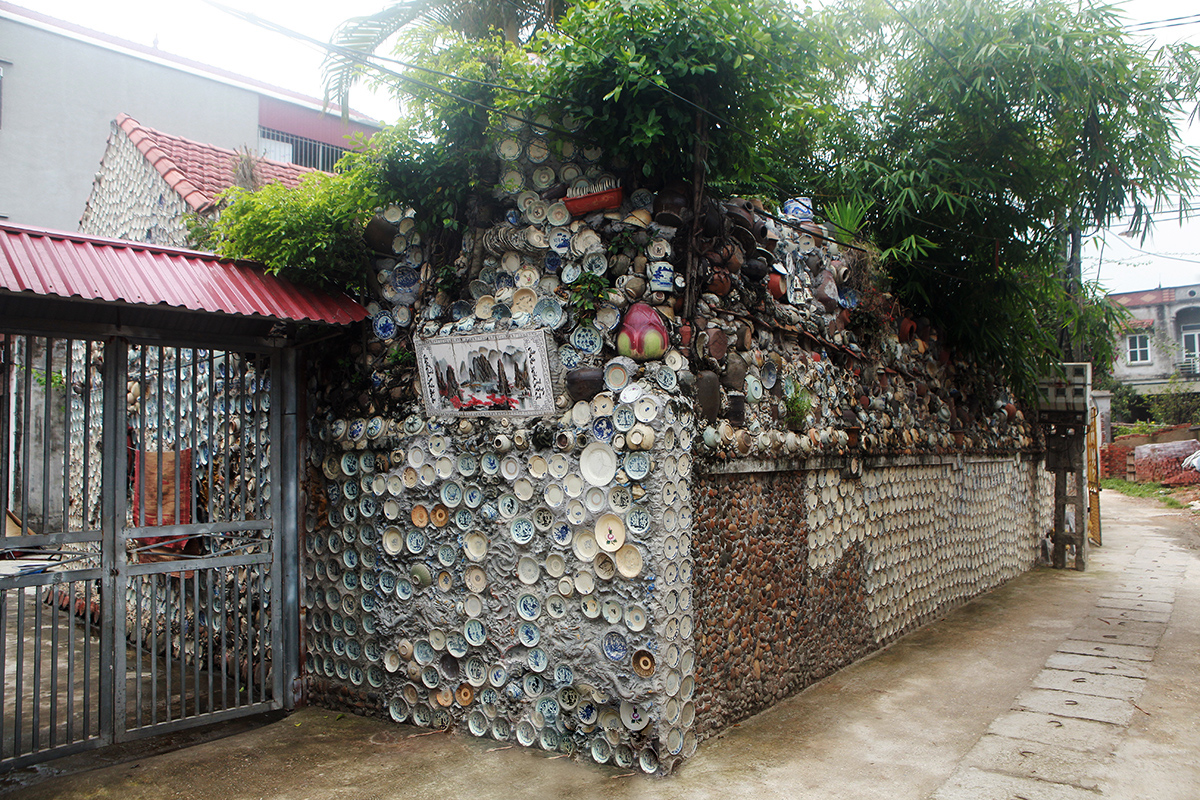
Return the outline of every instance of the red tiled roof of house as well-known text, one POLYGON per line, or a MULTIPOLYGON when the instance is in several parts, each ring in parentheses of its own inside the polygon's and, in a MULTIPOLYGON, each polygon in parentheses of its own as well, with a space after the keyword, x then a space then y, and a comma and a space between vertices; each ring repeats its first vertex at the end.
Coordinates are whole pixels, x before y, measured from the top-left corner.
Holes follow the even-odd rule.
MULTIPOLYGON (((235 165, 239 155, 236 151, 167 134, 145 126, 126 114, 120 114, 115 121, 132 142, 168 183, 194 211, 207 210, 214 202, 217 194, 232 185, 235 165)), ((258 159, 255 170, 262 183, 278 182, 290 187, 297 186, 302 175, 316 170, 296 165, 267 159, 258 159)))
POLYGON ((1154 327, 1154 319, 1140 319, 1134 318, 1126 321, 1126 326, 1131 329, 1148 329, 1154 327))
POLYGON ((1110 294, 1109 298, 1114 302, 1126 307, 1134 307, 1167 304, 1175 302, 1175 287, 1169 288, 1157 288, 1152 290, 1115 294, 1110 294))

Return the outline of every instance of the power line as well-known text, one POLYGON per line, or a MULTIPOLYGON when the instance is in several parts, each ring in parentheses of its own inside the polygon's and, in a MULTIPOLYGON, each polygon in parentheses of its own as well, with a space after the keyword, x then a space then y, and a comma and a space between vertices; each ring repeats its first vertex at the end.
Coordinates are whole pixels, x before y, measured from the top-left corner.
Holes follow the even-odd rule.
MULTIPOLYGON (((566 129, 535 122, 505 110, 457 94, 417 79, 409 75, 374 64, 368 56, 358 51, 321 41, 247 12, 242 12, 209 0, 204 1, 227 13, 257 26, 344 56, 379 72, 452 99, 538 128, 577 140, 586 141, 585 137, 581 137, 566 129)), ((416 66, 413 68, 432 72, 449 78, 475 83, 482 83, 471 79, 416 66)), ((484 84, 502 88, 511 88, 488 84, 484 84)))
POLYGON ((1200 14, 1192 14, 1175 17, 1130 24, 1126 27, 1130 29, 1151 27, 1156 26, 1163 26, 1169 23, 1183 22, 1189 20, 1200 21, 1200 14))
MULTIPOLYGON (((1157 253, 1145 250, 1134 246, 1122 238, 1120 241, 1123 245, 1136 252, 1148 256, 1187 263, 1200 264, 1200 259, 1194 259, 1161 253, 1157 253)), ((1188 254, 1191 255, 1200 255, 1200 254, 1188 254)))

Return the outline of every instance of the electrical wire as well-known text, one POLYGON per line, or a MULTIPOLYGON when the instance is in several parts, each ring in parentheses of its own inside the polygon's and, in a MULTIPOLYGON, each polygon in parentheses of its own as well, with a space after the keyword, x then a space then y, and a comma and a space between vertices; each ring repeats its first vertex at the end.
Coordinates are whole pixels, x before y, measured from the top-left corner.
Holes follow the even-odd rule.
POLYGON ((1188 25, 1187 21, 1200 21, 1200 14, 1190 14, 1181 16, 1149 21, 1127 25, 1127 29, 1148 28, 1163 26, 1171 23, 1183 22, 1188 25))
MULTIPOLYGON (((1140 254, 1148 256, 1187 263, 1200 264, 1200 259, 1194 259, 1162 253, 1157 253, 1139 248, 1131 244, 1122 238, 1120 241, 1124 246, 1140 254)), ((1191 255, 1200 255, 1200 253, 1196 253, 1191 255)))
MULTIPOLYGON (((564 128, 535 122, 513 113, 457 94, 425 82, 406 74, 380 66, 372 62, 370 57, 358 51, 321 41, 250 13, 236 10, 210 0, 204 0, 209 4, 229 14, 262 28, 343 56, 374 69, 384 75, 390 76, 435 93, 504 117, 519 121, 530 126, 580 141, 589 140, 564 128)), ((474 80, 445 73, 437 73, 454 79, 478 83, 474 80)))

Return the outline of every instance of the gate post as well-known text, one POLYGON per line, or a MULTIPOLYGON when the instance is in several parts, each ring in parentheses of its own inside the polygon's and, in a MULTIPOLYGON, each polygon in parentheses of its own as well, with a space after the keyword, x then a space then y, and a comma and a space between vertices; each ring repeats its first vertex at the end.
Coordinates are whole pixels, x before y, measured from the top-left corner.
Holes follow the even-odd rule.
POLYGON ((125 339, 110 337, 104 343, 102 379, 103 399, 103 422, 101 470, 101 574, 100 585, 101 636, 99 687, 99 718, 101 738, 106 742, 115 741, 124 732, 125 666, 124 625, 118 625, 117 613, 124 614, 124 559, 119 535, 125 521, 127 453, 125 422, 127 352, 125 339))
POLYGON ((276 647, 273 693, 286 709, 293 709, 298 701, 293 689, 299 674, 300 655, 299 516, 299 483, 301 466, 298 453, 300 436, 297 361, 297 351, 292 347, 278 352, 274 360, 280 367, 272 371, 280 378, 272 382, 272 409, 279 408, 283 419, 271 421, 279 435, 272 450, 272 460, 277 473, 272 477, 281 491, 273 493, 275 507, 271 510, 277 526, 276 531, 274 575, 279 576, 279 602, 272 603, 276 647))

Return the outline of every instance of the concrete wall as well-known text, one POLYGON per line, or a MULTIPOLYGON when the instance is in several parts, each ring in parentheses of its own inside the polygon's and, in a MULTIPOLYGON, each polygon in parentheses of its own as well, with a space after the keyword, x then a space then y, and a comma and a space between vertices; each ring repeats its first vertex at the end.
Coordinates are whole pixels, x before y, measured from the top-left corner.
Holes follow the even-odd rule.
POLYGON ((5 60, 0 131, 0 213, 14 222, 71 231, 78 225, 104 151, 111 121, 122 111, 148 126, 198 141, 233 148, 257 145, 259 100, 255 92, 47 30, 8 16, 0 16, 0 60, 5 60))
POLYGON ((188 247, 188 240, 185 216, 190 210, 182 198, 167 182, 114 121, 110 125, 109 145, 96 177, 96 187, 79 225, 80 233, 175 247, 188 247))

